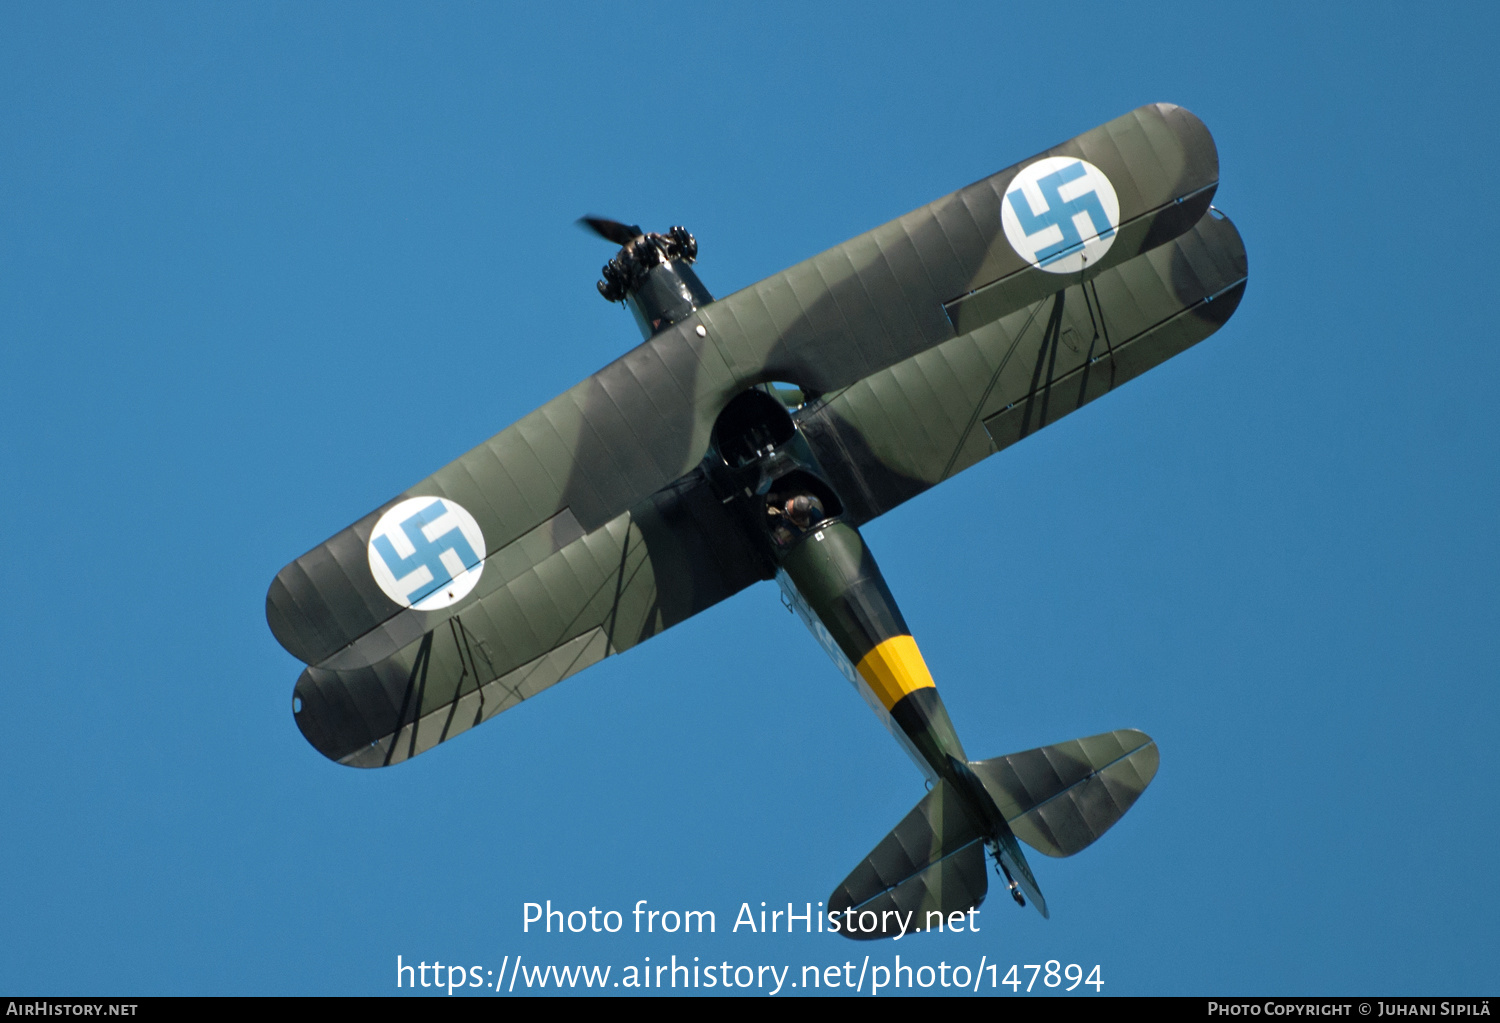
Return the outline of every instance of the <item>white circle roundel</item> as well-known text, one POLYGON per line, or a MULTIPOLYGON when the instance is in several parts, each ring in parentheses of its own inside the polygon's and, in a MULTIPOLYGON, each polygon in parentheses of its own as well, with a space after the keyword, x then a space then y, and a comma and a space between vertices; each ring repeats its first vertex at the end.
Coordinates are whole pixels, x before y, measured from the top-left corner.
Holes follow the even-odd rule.
POLYGON ((456 502, 438 497, 416 497, 399 502, 380 516, 368 546, 369 569, 382 590, 397 604, 423 611, 436 610, 457 603, 473 589, 481 576, 486 549, 480 527, 472 515, 456 502))
POLYGON ((1074 273, 1097 263, 1113 244, 1119 224, 1119 202, 1108 177, 1094 165, 1073 157, 1048 157, 1026 167, 1015 176, 1002 201, 1001 218, 1008 242, 1023 259, 1043 270, 1055 273, 1074 273))

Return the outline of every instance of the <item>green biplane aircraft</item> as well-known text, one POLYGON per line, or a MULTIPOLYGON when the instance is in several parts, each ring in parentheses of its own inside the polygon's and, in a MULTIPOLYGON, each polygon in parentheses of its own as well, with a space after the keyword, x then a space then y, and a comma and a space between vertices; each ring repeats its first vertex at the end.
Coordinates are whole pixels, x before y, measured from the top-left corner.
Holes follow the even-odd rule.
POLYGON ((858 527, 1208 337, 1233 314, 1247 283, 1247 258, 1236 228, 1210 205, 1219 178, 1216 148, 1205 126, 1185 109, 1149 104, 725 298, 714 300, 695 274, 696 240, 679 226, 662 235, 594 217, 583 222, 622 249, 605 267, 599 292, 632 310, 645 342, 285 567, 267 593, 267 619, 276 638, 307 666, 294 687, 294 719, 309 742, 330 759, 360 768, 392 765, 434 747, 609 655, 628 649, 760 580, 776 579, 789 603, 927 777, 931 790, 830 896, 826 906, 851 937, 883 937, 904 917, 915 930, 980 904, 987 892, 986 850, 1017 901, 1048 911, 1017 839, 1050 856, 1070 856, 1092 843, 1134 803, 1158 769, 1157 745, 1141 731, 1121 730, 986 760, 969 760, 901 612, 858 527))

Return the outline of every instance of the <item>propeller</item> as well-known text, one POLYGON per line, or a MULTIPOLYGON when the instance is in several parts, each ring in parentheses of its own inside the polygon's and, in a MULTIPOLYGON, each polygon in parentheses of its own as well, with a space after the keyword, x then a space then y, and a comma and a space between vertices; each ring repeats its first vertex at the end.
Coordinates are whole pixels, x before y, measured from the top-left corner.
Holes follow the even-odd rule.
POLYGON ((577 223, 606 240, 622 247, 645 233, 639 226, 624 224, 614 220, 598 217, 586 216, 579 219, 577 223))

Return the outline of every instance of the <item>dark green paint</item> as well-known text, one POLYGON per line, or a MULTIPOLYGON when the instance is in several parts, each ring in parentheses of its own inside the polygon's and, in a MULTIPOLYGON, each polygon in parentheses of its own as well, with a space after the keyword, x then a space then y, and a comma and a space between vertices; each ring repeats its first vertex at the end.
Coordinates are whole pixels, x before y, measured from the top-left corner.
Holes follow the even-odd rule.
MULTIPOLYGON (((1243 297, 1248 263, 1235 227, 1208 207, 1218 183, 1217 153, 1205 127, 1186 110, 1161 103, 1141 108, 716 302, 694 276, 660 274, 646 298, 670 314, 641 326, 647 341, 282 569, 267 594, 266 617, 279 642, 309 666, 296 683, 298 725, 315 748, 346 765, 383 767, 431 748, 610 654, 627 649, 783 568, 843 657, 855 664, 879 641, 907 633, 905 621, 856 528, 1206 338, 1227 320, 1243 297), (1080 274, 1056 275, 1026 264, 1004 240, 999 207, 1014 174, 1037 158, 1058 155, 1084 158, 1108 175, 1121 205, 1116 241, 1101 260, 1080 274), (786 465, 814 473, 839 505, 822 543, 770 548, 754 508, 767 480, 746 487, 709 444, 720 415, 735 397, 770 381, 786 381, 795 428, 786 465), (391 505, 411 496, 442 496, 466 507, 484 530, 486 567, 475 590, 451 608, 425 613, 392 604, 369 574, 366 548, 377 519, 391 505)), ((1119 732, 970 763, 935 689, 921 689, 895 704, 888 719, 936 786, 839 889, 828 905, 950 909, 975 905, 985 896, 985 845, 1046 913, 1016 837, 1049 855, 1071 855, 1094 840, 1134 803, 1157 769, 1156 746, 1139 732, 1119 732)))

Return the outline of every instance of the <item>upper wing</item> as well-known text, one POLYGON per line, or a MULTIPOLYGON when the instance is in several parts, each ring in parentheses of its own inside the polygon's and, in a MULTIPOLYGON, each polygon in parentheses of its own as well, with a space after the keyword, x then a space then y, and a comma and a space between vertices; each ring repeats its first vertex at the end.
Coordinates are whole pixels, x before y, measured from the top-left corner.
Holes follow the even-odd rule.
MULTIPOLYGON (((1217 158, 1209 133, 1193 115, 1172 105, 1142 107, 1040 155, 1085 160, 1108 176, 1119 202, 1109 250, 1080 273, 1059 276, 1042 257, 1024 258, 1007 242, 1001 220, 1007 187, 1027 160, 700 310, 697 315, 664 331, 281 570, 267 594, 267 619, 279 642, 306 664, 341 671, 383 664, 494 591, 646 504, 659 491, 692 470, 706 450, 714 420, 730 399, 748 386, 779 378, 822 392, 842 388, 1003 317, 1075 281, 1088 279, 1188 230, 1206 208, 1217 182, 1217 158), (476 590, 435 611, 403 606, 387 596, 373 575, 369 548, 380 516, 404 498, 448 498, 471 513, 483 550, 465 551, 486 565, 476 590)), ((719 581, 720 588, 736 585, 732 574, 719 581)))
POLYGON ((1207 337, 1228 319, 1242 297, 1247 277, 1247 257, 1240 237, 1231 222, 1214 211, 1173 241, 873 375, 807 409, 798 422, 857 524, 867 521, 1085 404, 1207 337))

